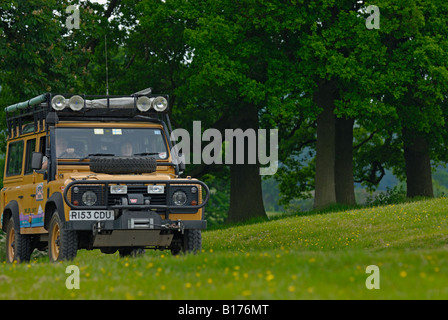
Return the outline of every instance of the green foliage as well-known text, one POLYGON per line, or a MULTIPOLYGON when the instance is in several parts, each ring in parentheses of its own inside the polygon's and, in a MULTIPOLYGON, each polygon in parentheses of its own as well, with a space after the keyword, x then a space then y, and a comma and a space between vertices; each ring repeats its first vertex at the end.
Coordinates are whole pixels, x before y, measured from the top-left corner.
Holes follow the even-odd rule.
MULTIPOLYGON (((95 77, 95 62, 88 64, 92 61, 104 60, 104 51, 94 49, 108 31, 114 30, 114 23, 108 24, 107 19, 104 15, 104 6, 95 3, 87 2, 32 0, 34 1, 17 1, 1 4, 0 17, 0 68, 0 82, 9 88, 13 102, 21 101, 46 92, 71 92, 82 93, 87 89, 98 87, 95 77), (70 5, 79 6, 80 28, 69 30, 66 25, 66 19, 72 13, 66 13, 66 8, 70 5)), ((101 69, 101 80, 105 80, 104 69, 101 69)), ((99 93, 98 89, 94 91, 90 90, 91 94, 99 93)))
MULTIPOLYGON (((447 1, 407 1, 398 3, 390 0, 376 1, 381 13, 380 30, 368 30, 365 25, 367 2, 322 0, 286 3, 282 1, 237 1, 134 0, 110 1, 104 6, 88 1, 32 1, 1 1, 0 9, 0 105, 5 106, 48 91, 104 94, 106 89, 105 60, 105 35, 107 39, 110 94, 130 93, 148 87, 170 95, 170 114, 175 128, 190 128, 193 120, 201 120, 203 129, 225 122, 227 126, 250 105, 257 109, 259 128, 279 128, 279 155, 281 164, 275 178, 279 183, 281 205, 286 205, 295 199, 310 198, 314 189, 316 116, 321 110, 313 103, 319 81, 330 80, 337 82, 336 116, 355 118, 354 159, 355 179, 371 190, 377 188, 381 170, 392 170, 401 180, 405 180, 402 129, 407 128, 423 134, 430 143, 431 158, 435 166, 448 161, 448 152, 445 147, 448 136, 446 129, 448 80, 448 27, 444 18, 448 13, 447 1), (65 25, 67 5, 80 5, 81 28, 69 31, 65 25)), ((214 173, 207 177, 217 190, 211 201, 210 219, 218 223, 228 209, 228 173, 218 174, 214 173)), ((4 152, 4 139, 0 139, 0 152, 4 152)), ((4 113, 0 118, 4 138, 4 113)))
POLYGON ((17 1, 12 3, 2 5, 1 16, 0 57, 2 55, 0 81, 7 84, 13 93, 16 101, 38 95, 45 91, 66 89, 69 85, 64 79, 68 79, 67 75, 71 75, 70 69, 74 66, 71 53, 66 49, 67 30, 63 25, 62 19, 54 16, 53 10, 63 13, 69 2, 45 1, 17 1))
POLYGON ((380 192, 375 195, 367 197, 366 204, 370 206, 379 206, 386 205, 403 203, 406 199, 406 192, 405 188, 403 184, 392 187, 393 188, 387 187, 385 192, 380 192))
POLYGON ((207 221, 207 226, 212 228, 218 225, 222 225, 226 221, 229 208, 230 187, 226 179, 222 177, 223 173, 214 175, 208 174, 204 175, 201 179, 207 184, 210 190, 210 199, 205 210, 205 218, 207 221))
MULTIPOLYGON (((321 79, 331 80, 337 83, 339 97, 336 101, 336 115, 355 118, 354 162, 355 180, 360 181, 371 190, 377 188, 383 170, 390 169, 401 179, 405 179, 402 128, 409 128, 417 132, 424 132, 431 145, 431 157, 435 164, 446 161, 446 151, 444 147, 446 139, 447 85, 448 47, 446 37, 448 31, 446 23, 437 17, 446 15, 448 7, 445 1, 431 2, 408 1, 397 4, 388 0, 375 3, 381 10, 381 26, 379 30, 368 30, 365 26, 366 15, 361 14, 368 4, 347 2, 320 1, 302 4, 301 10, 285 19, 293 20, 303 14, 307 23, 296 26, 295 33, 301 35, 293 50, 294 63, 300 66, 291 76, 308 80, 296 81, 294 89, 300 96, 292 96, 304 110, 308 109, 309 99, 316 92, 316 85, 321 79), (305 81, 312 82, 308 86, 305 81)), ((312 178, 303 176, 305 164, 296 159, 305 153, 303 144, 297 144, 298 148, 287 148, 290 154, 281 154, 282 166, 278 175, 284 194, 283 201, 287 202, 292 198, 306 195, 306 186, 312 185, 312 178)), ((313 107, 305 116, 313 119, 312 113, 320 111, 313 107)), ((294 135, 295 141, 307 141, 299 138, 294 135)), ((275 120, 282 125, 281 117, 275 120)), ((286 140, 293 140, 290 135, 286 140)))
MULTIPOLYGON (((381 71, 386 85, 383 90, 383 102, 394 108, 398 118, 389 124, 390 128, 402 139, 401 134, 403 129, 409 129, 424 135, 430 144, 432 159, 438 161, 446 158, 446 152, 441 147, 446 139, 446 121, 447 107, 446 94, 448 90, 448 71, 448 43, 446 36, 448 29, 447 24, 436 17, 448 14, 448 5, 442 1, 436 3, 429 1, 423 3, 416 1, 404 2, 397 5, 390 1, 383 1, 378 4, 381 8, 381 16, 387 16, 379 31, 382 35, 382 42, 387 48, 386 55, 388 62, 381 71)), ((394 167, 398 173, 402 167, 402 163, 399 158, 394 157, 395 161, 394 167)))
POLYGON ((389 170, 402 181, 406 180, 405 169, 404 171, 405 164, 402 152, 403 146, 403 142, 400 135, 396 134, 391 127, 394 120, 389 119, 389 121, 385 119, 385 122, 374 128, 368 129, 364 126, 359 126, 354 129, 354 144, 353 160, 355 181, 361 183, 369 191, 373 191, 378 188, 379 184, 386 173, 389 170))
POLYGON ((279 204, 279 194, 278 183, 273 177, 269 177, 269 178, 263 180, 262 182, 263 196, 264 204, 266 211, 275 212, 282 211, 282 207, 279 204))

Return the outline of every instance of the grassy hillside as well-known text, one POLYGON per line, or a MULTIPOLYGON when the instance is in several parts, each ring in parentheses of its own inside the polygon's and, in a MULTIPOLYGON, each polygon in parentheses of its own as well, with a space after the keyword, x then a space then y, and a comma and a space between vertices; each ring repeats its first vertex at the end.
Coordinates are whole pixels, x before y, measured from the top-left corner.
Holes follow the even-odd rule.
POLYGON ((141 257, 121 259, 116 255, 103 255, 96 251, 80 251, 76 260, 70 263, 49 264, 46 258, 39 258, 28 264, 0 264, 0 299, 220 299, 448 299, 448 228, 447 217, 448 199, 440 198, 433 200, 340 212, 282 218, 273 221, 204 232, 202 254, 172 257, 169 252, 148 252, 141 257), (64 272, 71 263, 80 267, 80 290, 69 290, 64 286, 68 275, 64 272), (380 273, 380 289, 367 290, 365 284, 368 275, 365 268, 370 265, 378 265, 380 273))

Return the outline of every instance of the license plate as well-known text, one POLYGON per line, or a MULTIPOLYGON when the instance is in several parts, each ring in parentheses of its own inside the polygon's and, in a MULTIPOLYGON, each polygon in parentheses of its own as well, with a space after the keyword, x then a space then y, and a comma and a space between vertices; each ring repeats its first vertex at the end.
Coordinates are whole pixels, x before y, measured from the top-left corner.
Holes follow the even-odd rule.
POLYGON ((112 210, 71 210, 69 213, 69 220, 72 221, 87 221, 91 220, 95 221, 102 220, 114 220, 114 211, 112 210))

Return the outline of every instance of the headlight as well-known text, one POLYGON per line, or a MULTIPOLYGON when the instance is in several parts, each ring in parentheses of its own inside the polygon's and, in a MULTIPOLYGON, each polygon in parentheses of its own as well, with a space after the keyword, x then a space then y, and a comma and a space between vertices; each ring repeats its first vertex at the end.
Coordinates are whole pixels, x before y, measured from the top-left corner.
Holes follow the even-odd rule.
POLYGON ((163 194, 164 192, 164 186, 156 185, 149 185, 147 188, 147 192, 150 194, 163 194))
POLYGON ((160 97, 153 98, 152 103, 152 107, 155 111, 160 112, 165 111, 168 105, 168 101, 163 97, 159 96, 160 97))
POLYGON ((68 102, 70 109, 74 111, 78 111, 82 109, 84 106, 84 100, 81 96, 77 95, 75 95, 71 97, 68 102))
POLYGON ((127 194, 127 186, 125 185, 113 185, 111 186, 110 187, 110 193, 113 194, 127 194))
POLYGON ((84 204, 88 206, 92 206, 95 204, 97 200, 97 196, 95 192, 91 191, 86 191, 82 196, 82 200, 84 204))
POLYGON ((54 109, 58 111, 63 110, 67 105, 67 100, 61 95, 57 95, 52 98, 51 104, 53 108, 54 109))
POLYGON ((185 192, 180 190, 179 190, 173 193, 172 200, 175 205, 180 206, 184 205, 185 204, 187 200, 187 196, 185 192))
POLYGON ((140 111, 144 112, 148 111, 151 107, 151 99, 145 96, 142 96, 137 99, 137 107, 140 111))

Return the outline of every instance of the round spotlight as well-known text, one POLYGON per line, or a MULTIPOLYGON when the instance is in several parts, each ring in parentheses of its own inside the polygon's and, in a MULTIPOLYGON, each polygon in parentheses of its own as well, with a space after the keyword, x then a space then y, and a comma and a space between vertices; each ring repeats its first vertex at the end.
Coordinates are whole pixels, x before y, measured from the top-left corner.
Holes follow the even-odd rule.
POLYGON ((179 190, 175 192, 174 193, 172 196, 172 200, 175 205, 180 206, 184 205, 185 204, 187 200, 187 196, 185 192, 180 190, 179 190))
POLYGON ((62 110, 66 107, 67 103, 66 99, 61 95, 57 95, 52 98, 51 104, 53 108, 54 109, 58 111, 62 110))
POLYGON ((137 107, 141 112, 145 112, 149 110, 151 107, 151 99, 146 96, 140 96, 137 100, 137 107))
POLYGON ((152 104, 153 109, 159 112, 165 111, 168 105, 168 100, 163 97, 160 96, 153 99, 152 104))
POLYGON ((86 191, 82 196, 82 201, 83 201, 85 205, 89 206, 93 206, 96 202, 97 200, 97 196, 95 192, 91 191, 86 191))
POLYGON ((77 95, 70 97, 68 104, 69 102, 69 107, 74 111, 78 111, 82 109, 84 106, 84 100, 81 96, 77 95))

